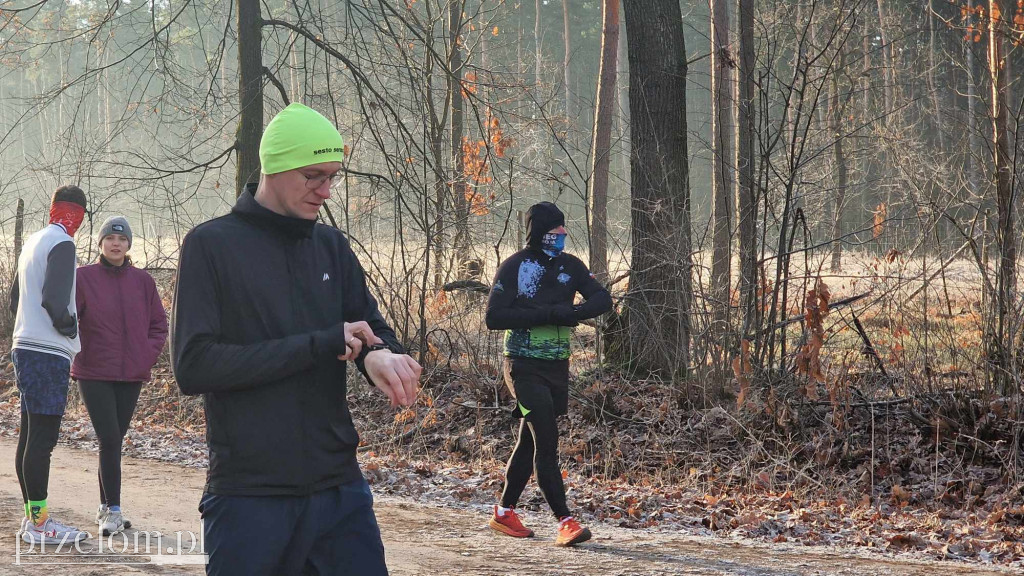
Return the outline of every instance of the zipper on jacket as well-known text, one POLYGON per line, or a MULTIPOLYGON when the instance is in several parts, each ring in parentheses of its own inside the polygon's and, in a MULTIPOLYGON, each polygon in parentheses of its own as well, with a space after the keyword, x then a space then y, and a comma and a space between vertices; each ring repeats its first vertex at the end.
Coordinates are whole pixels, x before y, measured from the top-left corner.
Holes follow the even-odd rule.
MULTIPOLYGON (((296 291, 299 284, 296 280, 296 267, 300 274, 304 273, 303 266, 293 266, 300 252, 301 242, 285 240, 286 266, 289 298, 288 299, 292 318, 297 318, 299 307, 296 302, 297 296, 296 291)), ((302 438, 301 443, 303 454, 302 462, 311 462, 307 424, 306 418, 301 418, 300 425, 302 438)), ((305 494, 309 495, 313 484, 310 477, 306 475, 307 482, 302 483, 300 489, 305 494)), ((306 394, 298 394, 298 406, 301 414, 306 414, 305 403, 306 394)), ((316 373, 316 365, 314 364, 314 376, 316 373)), ((305 316, 301 317, 305 320, 305 316)))
POLYGON ((128 340, 126 313, 126 308, 124 304, 122 283, 124 274, 122 270, 114 270, 115 278, 115 283, 117 287, 121 312, 122 326, 122 351, 120 375, 123 378, 130 378, 126 373, 126 362, 128 354, 128 348, 127 344, 128 340))

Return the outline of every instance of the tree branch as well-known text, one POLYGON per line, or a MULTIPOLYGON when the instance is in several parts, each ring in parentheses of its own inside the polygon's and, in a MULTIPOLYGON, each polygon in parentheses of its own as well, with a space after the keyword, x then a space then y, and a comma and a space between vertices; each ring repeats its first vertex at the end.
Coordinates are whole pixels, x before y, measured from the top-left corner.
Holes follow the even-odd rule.
POLYGON ((281 82, 268 67, 264 66, 263 69, 263 73, 268 79, 278 90, 286 107, 290 102, 285 87, 281 82))

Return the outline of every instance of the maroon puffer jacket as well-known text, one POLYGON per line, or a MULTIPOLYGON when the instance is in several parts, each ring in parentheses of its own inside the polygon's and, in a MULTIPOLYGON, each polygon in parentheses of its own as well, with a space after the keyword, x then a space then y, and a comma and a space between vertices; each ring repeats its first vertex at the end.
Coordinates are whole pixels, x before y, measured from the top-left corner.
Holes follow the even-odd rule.
POLYGON ((72 377, 79 380, 95 380, 132 382, 147 381, 151 378, 151 370, 164 346, 168 332, 167 318, 153 279, 148 273, 129 265, 118 267, 98 263, 78 268, 76 295, 82 351, 75 357, 71 370, 72 377))

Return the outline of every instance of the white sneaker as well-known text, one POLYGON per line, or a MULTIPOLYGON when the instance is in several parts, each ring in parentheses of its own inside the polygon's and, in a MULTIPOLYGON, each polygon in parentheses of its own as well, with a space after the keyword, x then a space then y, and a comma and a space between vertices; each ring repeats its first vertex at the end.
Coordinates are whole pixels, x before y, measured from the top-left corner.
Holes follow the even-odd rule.
POLYGON ((119 533, 127 527, 121 512, 108 510, 108 511, 100 526, 100 533, 104 537, 119 533))
POLYGON ((102 523, 104 519, 108 512, 108 508, 106 504, 100 504, 97 511, 96 516, 96 523, 98 524, 102 523))
POLYGON ((21 524, 16 534, 20 536, 25 530, 27 530, 29 524, 29 520, 28 517, 22 517, 21 524))
POLYGON ((73 527, 67 526, 49 517, 42 525, 38 526, 29 522, 27 527, 22 534, 23 541, 34 545, 38 544, 57 545, 62 543, 66 544, 73 543, 79 540, 86 539, 89 535, 85 532, 73 527))

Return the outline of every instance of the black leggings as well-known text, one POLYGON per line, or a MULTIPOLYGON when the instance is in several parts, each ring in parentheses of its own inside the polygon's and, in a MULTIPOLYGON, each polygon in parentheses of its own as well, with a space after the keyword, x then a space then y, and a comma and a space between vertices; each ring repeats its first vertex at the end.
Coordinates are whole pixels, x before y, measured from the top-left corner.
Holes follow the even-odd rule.
POLYGON ((58 440, 62 415, 30 414, 22 410, 18 444, 16 451, 16 470, 24 501, 38 501, 47 499, 49 475, 52 451, 58 440))
POLYGON ((532 473, 536 471, 538 486, 552 511, 558 519, 571 515, 567 505, 564 485, 558 461, 558 438, 557 415, 565 413, 568 393, 568 362, 525 359, 508 359, 505 368, 506 381, 513 390, 520 415, 526 409, 520 424, 517 443, 507 464, 505 484, 501 499, 501 507, 515 507, 532 473))
POLYGON ((141 391, 142 382, 117 382, 83 380, 79 382, 82 398, 85 404, 97 436, 100 465, 98 471, 101 503, 111 506, 120 506, 121 484, 121 453, 123 439, 127 432, 141 391))

